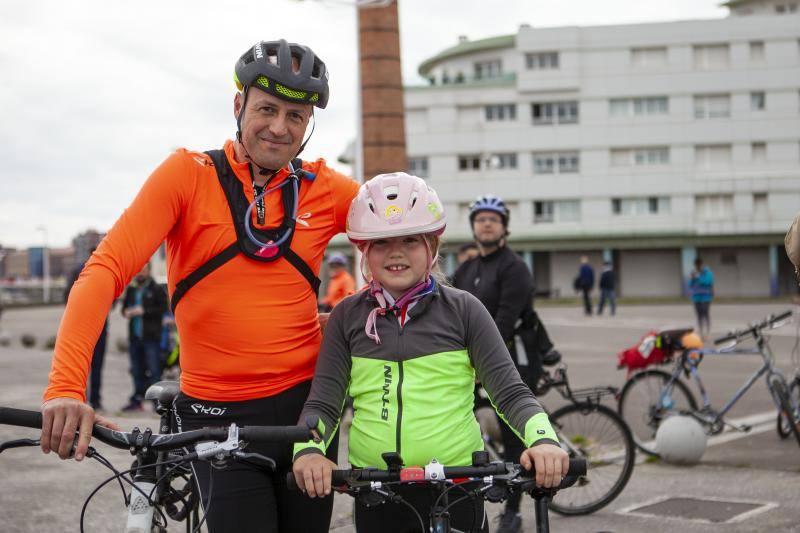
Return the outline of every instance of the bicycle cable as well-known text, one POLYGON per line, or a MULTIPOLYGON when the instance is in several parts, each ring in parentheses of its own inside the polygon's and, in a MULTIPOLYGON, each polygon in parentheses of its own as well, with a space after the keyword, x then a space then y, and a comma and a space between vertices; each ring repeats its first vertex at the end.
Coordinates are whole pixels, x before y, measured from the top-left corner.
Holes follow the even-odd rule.
POLYGON ((111 469, 115 474, 99 484, 86 499, 82 508, 80 520, 80 532, 84 533, 84 525, 85 513, 89 503, 94 496, 107 484, 114 480, 123 480, 130 484, 137 491, 147 498, 148 503, 153 506, 159 513, 166 524, 167 520, 162 510, 157 506, 153 502, 146 492, 139 487, 130 479, 125 477, 125 475, 140 469, 148 468, 183 461, 184 458, 155 463, 142 466, 137 466, 124 471, 118 471, 112 466, 107 465, 101 461, 97 461, 111 469))
MULTIPOLYGON (((432 509, 438 507, 440 499, 447 493, 455 488, 459 488, 467 497, 474 498, 474 495, 459 483, 453 483, 453 485, 447 488, 441 492, 434 502, 432 509)), ((475 524, 477 521, 477 511, 476 506, 473 501, 473 518, 471 526, 469 531, 474 531, 475 524)), ((442 509, 444 513, 449 507, 449 505, 442 509)), ((462 498, 457 501, 460 501, 464 498, 462 498)))
MULTIPOLYGON (((204 510, 202 518, 195 528, 192 533, 200 533, 201 528, 207 517, 212 504, 213 482, 213 469, 209 462, 209 472, 208 495, 208 505, 203 505, 204 510)), ((200 504, 202 505, 203 501, 202 492, 200 495, 200 504)), ((198 484, 198 491, 199 489, 199 482, 198 484)))

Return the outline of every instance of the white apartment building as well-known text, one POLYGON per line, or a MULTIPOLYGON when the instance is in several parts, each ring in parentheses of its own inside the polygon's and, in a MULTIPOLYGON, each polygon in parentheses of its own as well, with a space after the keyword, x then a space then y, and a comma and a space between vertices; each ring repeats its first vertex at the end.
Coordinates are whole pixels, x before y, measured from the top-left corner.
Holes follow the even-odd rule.
POLYGON ((591 27, 537 28, 523 25, 516 34, 460 43, 423 62, 418 71, 432 84, 405 89, 407 145, 411 171, 426 177, 442 197, 448 211, 447 268, 454 269, 454 249, 471 239, 467 207, 479 195, 493 193, 505 199, 511 210, 510 245, 524 256, 534 274, 538 293, 570 296, 580 254, 587 254, 598 272, 602 260, 612 260, 618 274, 618 292, 624 296, 680 296, 695 258, 701 256, 715 274, 717 296, 775 296, 798 291, 782 242, 785 233, 800 204, 800 0, 736 0, 729 2, 730 16, 724 19, 591 27))

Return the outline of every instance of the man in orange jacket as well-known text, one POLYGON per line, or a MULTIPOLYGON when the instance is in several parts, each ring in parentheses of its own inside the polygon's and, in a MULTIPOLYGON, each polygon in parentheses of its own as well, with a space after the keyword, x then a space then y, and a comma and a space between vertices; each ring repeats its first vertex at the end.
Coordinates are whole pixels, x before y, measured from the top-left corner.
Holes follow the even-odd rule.
MULTIPOLYGON (((85 456, 95 421, 114 426, 97 416, 85 400, 86 379, 93 348, 112 303, 166 238, 169 300, 181 339, 181 392, 174 402, 180 431, 207 426, 244 425, 295 425, 309 390, 321 339, 317 308, 318 276, 325 249, 332 236, 344 232, 348 207, 359 186, 355 181, 330 169, 322 158, 311 162, 298 159, 315 106, 323 110, 329 101, 328 74, 324 63, 307 47, 282 40, 254 44, 236 63, 233 110, 237 125, 236 140, 228 140, 222 149, 200 152, 178 149, 156 169, 98 247, 72 288, 58 334, 48 386, 44 394, 41 446, 44 452, 56 451, 62 459, 69 457, 76 429, 80 434, 74 457, 79 461, 85 456)), ((252 445, 247 449, 275 459, 278 468, 273 474, 239 463, 213 473, 213 500, 207 518, 210 531, 328 531, 333 498, 311 500, 287 489, 285 479, 291 468, 291 445, 252 445)), ((205 504, 210 483, 210 470, 205 463, 194 470, 205 504)))
POLYGON ((355 281, 347 270, 347 258, 342 254, 338 252, 334 252, 327 258, 327 263, 330 275, 326 295, 322 300, 324 310, 330 311, 342 300, 348 296, 355 293, 355 281))

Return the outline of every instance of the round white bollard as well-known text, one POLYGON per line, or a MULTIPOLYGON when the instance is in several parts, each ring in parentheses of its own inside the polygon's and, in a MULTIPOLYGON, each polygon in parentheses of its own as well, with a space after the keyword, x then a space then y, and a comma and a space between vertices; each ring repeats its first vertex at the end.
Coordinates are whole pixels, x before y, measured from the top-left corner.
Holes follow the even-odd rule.
POLYGON ((683 465, 693 465, 699 462, 706 448, 707 436, 703 426, 696 420, 690 416, 676 415, 668 418, 660 425, 656 434, 656 450, 663 460, 669 463, 683 465))

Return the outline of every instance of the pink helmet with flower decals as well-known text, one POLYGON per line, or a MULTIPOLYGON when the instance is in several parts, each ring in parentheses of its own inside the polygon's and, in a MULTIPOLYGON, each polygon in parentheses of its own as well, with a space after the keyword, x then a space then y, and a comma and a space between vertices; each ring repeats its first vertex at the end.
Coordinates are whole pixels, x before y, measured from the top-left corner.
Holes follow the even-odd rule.
POLYGON ((421 178, 401 172, 387 174, 381 174, 361 185, 357 195, 351 203, 347 220, 347 234, 349 239, 356 244, 377 239, 431 233, 439 235, 445 230, 446 220, 443 206, 436 192, 421 178))

